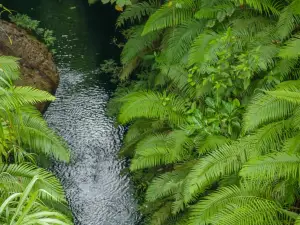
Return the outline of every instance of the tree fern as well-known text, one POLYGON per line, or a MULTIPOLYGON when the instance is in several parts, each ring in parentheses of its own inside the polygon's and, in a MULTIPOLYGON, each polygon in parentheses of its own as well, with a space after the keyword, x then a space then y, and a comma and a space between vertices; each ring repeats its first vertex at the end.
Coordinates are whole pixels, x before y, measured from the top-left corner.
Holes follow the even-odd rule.
POLYGON ((159 38, 159 34, 158 32, 154 32, 148 35, 142 36, 141 37, 141 33, 143 28, 142 26, 137 26, 133 29, 132 29, 130 38, 124 47, 121 56, 121 60, 124 65, 128 63, 135 57, 142 54, 146 49, 151 47, 155 43, 153 42, 159 38))
POLYGON ((19 107, 23 105, 34 104, 47 101, 52 101, 56 98, 52 96, 52 95, 45 91, 38 90, 31 87, 12 87, 12 89, 5 89, 0 90, 0 97, 1 107, 2 107, 9 110, 9 109, 13 109, 19 107))
POLYGON ((289 116, 295 108, 295 104, 264 94, 257 94, 248 108, 245 114, 244 119, 244 127, 245 131, 252 130, 262 124, 267 122, 271 122, 289 116))
POLYGON ((282 11, 280 14, 278 24, 277 23, 278 30, 277 32, 279 36, 281 39, 285 39, 291 35, 292 31, 296 28, 297 24, 299 24, 300 20, 300 4, 298 0, 294 0, 296 1, 292 1, 291 4, 287 5, 282 11))
POLYGON ((283 152, 281 153, 276 153, 260 158, 252 160, 244 165, 242 170, 240 171, 240 175, 246 178, 250 177, 249 178, 261 180, 268 180, 276 178, 274 177, 280 178, 282 177, 286 179, 290 178, 294 179, 298 179, 298 177, 300 166, 300 161, 299 156, 283 152))
POLYGON ((202 20, 188 20, 181 25, 177 27, 170 29, 166 35, 162 43, 164 47, 164 52, 170 60, 172 62, 179 62, 182 57, 188 52, 188 50, 193 42, 193 41, 203 30, 206 24, 206 21, 202 20))
POLYGON ((133 23, 136 21, 141 22, 142 18, 150 15, 156 11, 158 7, 158 2, 154 0, 155 1, 146 2, 148 1, 141 2, 127 6, 124 12, 119 16, 117 21, 116 24, 118 27, 124 25, 126 21, 131 21, 129 22, 133 23))
POLYGON ((56 159, 68 162, 70 157, 69 152, 67 146, 63 140, 48 127, 46 123, 41 116, 37 116, 33 117, 31 112, 22 111, 21 115, 14 115, 14 122, 13 122, 16 134, 20 137, 21 145, 22 145, 30 149, 29 150, 37 153, 41 152, 47 155, 54 156, 56 159))
POLYGON ((6 79, 17 80, 15 79, 19 78, 19 66, 17 62, 20 59, 10 56, 0 56, 0 76, 6 79))
POLYGON ((146 197, 147 202, 152 202, 165 197, 171 196, 180 190, 185 181, 185 179, 192 165, 192 163, 187 163, 185 164, 179 165, 171 172, 167 172, 159 176, 152 181, 149 186, 147 190, 146 197))
POLYGON ((171 124, 181 124, 185 122, 184 114, 186 109, 185 106, 185 102, 181 99, 172 94, 167 96, 164 101, 164 97, 162 94, 148 91, 150 92, 134 92, 129 94, 123 98, 124 103, 120 110, 119 121, 124 124, 129 122, 134 119, 143 118, 158 119, 165 120, 171 124))
POLYGON ((179 130, 175 130, 167 134, 158 134, 154 136, 149 136, 143 140, 138 143, 135 150, 135 156, 132 161, 130 166, 131 170, 135 170, 145 168, 153 167, 161 165, 165 165, 183 160, 183 159, 188 158, 191 144, 191 141, 189 137, 185 135, 184 131, 179 130))
POLYGON ((298 58, 299 54, 300 42, 300 35, 295 35, 293 39, 291 39, 285 43, 285 46, 281 48, 279 55, 280 57, 285 58, 293 59, 294 58, 298 58))
MULTIPOLYGON (((201 194, 222 176, 234 173, 239 171, 243 164, 247 161, 250 156, 246 149, 239 146, 239 143, 235 143, 235 144, 223 146, 219 149, 198 160, 193 167, 186 180, 184 194, 184 198, 186 203, 190 202, 196 197, 201 194)), ((250 153, 251 154, 255 153, 250 153)))
POLYGON ((182 23, 186 20, 192 17, 191 10, 192 9, 196 7, 196 3, 194 1, 190 0, 182 0, 184 1, 174 0, 176 1, 172 1, 165 4, 153 14, 150 17, 147 21, 144 28, 142 35, 165 28, 174 26, 182 23))

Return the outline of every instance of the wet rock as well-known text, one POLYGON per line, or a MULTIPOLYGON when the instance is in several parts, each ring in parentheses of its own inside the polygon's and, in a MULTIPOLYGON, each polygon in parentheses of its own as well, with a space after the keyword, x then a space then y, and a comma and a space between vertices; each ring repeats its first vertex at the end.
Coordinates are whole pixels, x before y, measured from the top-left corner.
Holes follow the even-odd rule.
MULTIPOLYGON (((0 20, 0 55, 9 55, 14 56, 20 58, 21 75, 21 79, 15 82, 16 85, 31 86, 43 90, 47 91, 54 94, 57 88, 59 81, 59 76, 54 62, 51 54, 45 45, 29 34, 29 33, 13 24, 2 20, 0 20), (13 43, 11 45, 8 35, 13 43)), ((45 111, 48 104, 45 103, 37 105, 37 106, 40 111, 45 111)))

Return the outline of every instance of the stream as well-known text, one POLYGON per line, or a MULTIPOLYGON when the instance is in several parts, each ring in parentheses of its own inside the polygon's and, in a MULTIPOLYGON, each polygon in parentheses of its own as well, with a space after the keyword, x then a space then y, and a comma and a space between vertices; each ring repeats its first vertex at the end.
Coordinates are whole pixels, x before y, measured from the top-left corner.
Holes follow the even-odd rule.
POLYGON ((57 64, 60 76, 60 83, 56 93, 56 101, 51 104, 44 115, 50 127, 57 131, 69 144, 71 151, 71 160, 70 164, 55 163, 53 170, 63 183, 76 225, 131 225, 138 224, 139 216, 136 210, 137 204, 133 196, 133 192, 129 177, 120 173, 127 163, 123 160, 118 159, 117 154, 120 148, 124 130, 120 127, 115 127, 115 121, 105 115, 106 106, 114 87, 110 84, 108 75, 101 74, 99 66, 102 61, 119 55, 119 49, 110 43, 115 31, 115 21, 117 14, 111 5, 97 4, 91 7, 87 5, 87 0, 32 0, 28 1, 14 0, 8 0, 7 6, 41 21, 41 26, 53 30, 57 39, 55 60, 57 64))

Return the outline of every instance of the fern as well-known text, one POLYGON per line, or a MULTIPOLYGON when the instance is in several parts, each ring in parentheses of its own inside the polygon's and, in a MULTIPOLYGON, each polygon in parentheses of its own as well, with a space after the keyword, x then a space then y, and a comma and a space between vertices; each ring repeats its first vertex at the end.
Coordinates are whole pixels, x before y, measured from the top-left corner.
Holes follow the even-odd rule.
POLYGON ((298 48, 299 50, 300 46, 300 37, 299 35, 295 35, 293 39, 291 39, 285 43, 287 45, 280 49, 280 51, 279 56, 283 58, 290 58, 288 59, 298 58, 299 54, 298 48))
POLYGON ((192 163, 187 163, 185 164, 179 165, 173 170, 175 171, 165 173, 158 177, 153 180, 150 184, 147 190, 146 195, 146 199, 148 202, 152 202, 165 197, 171 196, 181 190, 181 186, 183 186, 186 177, 192 165, 192 163))
POLYGON ((54 156, 56 159, 68 162, 70 157, 69 152, 66 145, 63 140, 56 135, 47 125, 41 116, 32 117, 30 112, 23 111, 20 119, 18 115, 14 115, 15 132, 17 133, 20 138, 21 142, 20 144, 28 147, 30 151, 33 151, 38 153, 41 152, 47 155, 54 156))
POLYGON ((181 99, 173 95, 169 95, 166 103, 164 105, 164 97, 162 94, 148 91, 150 92, 134 92, 129 94, 122 99, 124 103, 120 111, 119 117, 119 121, 124 124, 129 122, 135 119, 142 118, 159 119, 168 121, 171 124, 181 124, 185 122, 186 118, 184 116, 185 110, 185 102, 181 99))
POLYGON ((298 175, 300 166, 300 160, 298 156, 294 154, 290 154, 283 152, 281 153, 275 153, 258 159, 254 159, 244 165, 242 170, 240 171, 240 175, 246 178, 258 179, 259 180, 268 180, 276 178, 274 177, 289 179, 287 178, 298 179, 298 175))
POLYGON ((0 97, 1 107, 5 108, 6 109, 10 109, 17 108, 23 105, 34 104, 47 101, 52 101, 56 98, 52 96, 52 95, 45 91, 38 90, 31 87, 12 87, 12 89, 6 90, 8 89, 4 90, 5 89, 0 90, 0 97))
POLYGON ((184 0, 182 1, 178 0, 174 0, 176 1, 172 1, 165 4, 153 14, 150 17, 147 21, 144 28, 142 35, 146 35, 148 33, 169 27, 172 27, 178 25, 182 23, 187 19, 192 17, 191 11, 195 6, 196 8, 196 4, 194 1, 190 0, 184 0))
POLYGON ((152 14, 157 10, 158 6, 158 2, 156 1, 149 2, 143 1, 145 2, 141 2, 131 5, 129 5, 125 10, 118 18, 116 23, 117 27, 123 26, 124 25, 126 21, 130 21, 132 24, 136 21, 141 22, 144 17, 152 14))
POLYGON ((138 143, 135 149, 136 153, 131 163, 130 169, 133 170, 158 166, 160 165, 164 165, 177 162, 182 160, 188 157, 189 148, 191 140, 185 135, 184 131, 179 130, 175 130, 170 133, 166 134, 162 134, 153 136, 149 136, 143 140, 138 143))
POLYGON ((188 52, 188 50, 193 42, 193 41, 203 30, 206 24, 206 21, 200 20, 201 21, 195 20, 188 20, 188 21, 179 26, 169 30, 169 31, 165 36, 165 38, 162 43, 165 47, 164 49, 165 53, 170 60, 169 61, 174 63, 179 62, 182 57, 188 52))

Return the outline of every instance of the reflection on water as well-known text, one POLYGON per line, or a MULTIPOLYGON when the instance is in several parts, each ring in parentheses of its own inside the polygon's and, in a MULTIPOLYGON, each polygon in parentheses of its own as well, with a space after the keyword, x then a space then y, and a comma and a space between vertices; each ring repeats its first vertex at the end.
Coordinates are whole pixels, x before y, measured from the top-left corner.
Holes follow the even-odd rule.
POLYGON ((114 128, 114 121, 105 115, 105 109, 111 90, 106 78, 99 73, 99 65, 102 60, 118 54, 115 48, 109 44, 114 31, 114 20, 117 14, 108 6, 98 6, 90 8, 86 5, 87 0, 65 0, 61 1, 51 0, 33 0, 29 1, 9 0, 5 4, 10 7, 26 13, 41 21, 41 25, 53 30, 57 38, 57 51, 56 60, 61 78, 59 86, 56 94, 57 100, 52 103, 45 114, 46 119, 51 127, 58 131, 67 141, 71 148, 72 156, 71 163, 67 165, 59 163, 54 166, 54 170, 61 179, 66 191, 68 199, 74 215, 76 224, 85 225, 132 225, 137 224, 138 218, 136 211, 136 203, 132 196, 132 192, 128 177, 119 175, 126 162, 117 159, 117 153, 120 147, 123 131, 122 127, 114 128))
POLYGON ((84 83, 84 76, 90 75, 79 71, 75 71, 65 66, 63 69, 61 66, 60 72, 63 76, 57 94, 57 100, 51 104, 47 111, 45 116, 51 127, 54 127, 70 144, 72 151, 72 161, 70 165, 58 164, 54 166, 66 189, 69 201, 78 224, 91 225, 97 225, 134 224, 137 218, 135 211, 135 204, 131 194, 129 180, 127 176, 120 176, 120 171, 124 166, 124 162, 116 159, 116 155, 120 146, 120 142, 123 132, 122 127, 116 128, 113 125, 113 121, 105 116, 105 108, 108 97, 107 92, 97 84, 93 85, 84 83))

